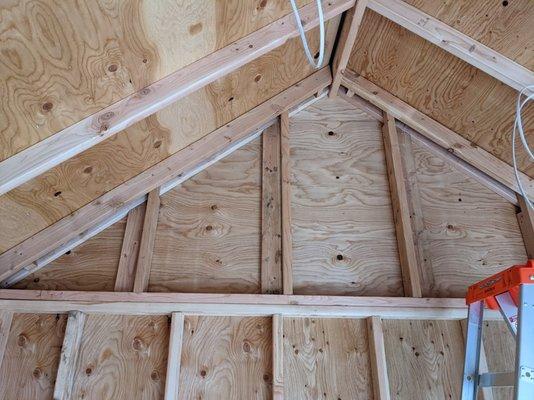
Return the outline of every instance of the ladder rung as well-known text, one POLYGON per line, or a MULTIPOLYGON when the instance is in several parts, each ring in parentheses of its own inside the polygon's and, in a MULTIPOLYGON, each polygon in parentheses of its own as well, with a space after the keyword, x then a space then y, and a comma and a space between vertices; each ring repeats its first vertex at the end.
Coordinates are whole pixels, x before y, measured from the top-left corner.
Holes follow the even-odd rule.
POLYGON ((515 372, 489 372, 485 373, 479 375, 479 387, 497 387, 514 386, 515 382, 515 372))

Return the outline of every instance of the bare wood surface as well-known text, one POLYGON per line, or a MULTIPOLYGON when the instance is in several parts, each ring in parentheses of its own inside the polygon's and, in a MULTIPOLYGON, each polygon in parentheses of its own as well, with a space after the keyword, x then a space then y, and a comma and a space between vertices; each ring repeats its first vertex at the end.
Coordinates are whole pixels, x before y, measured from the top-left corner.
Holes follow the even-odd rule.
POLYGON ((13 313, 5 311, 0 311, 0 369, 1 367, 5 352, 10 331, 13 317, 13 313))
POLYGON ((115 291, 133 291, 136 272, 136 268, 143 227, 143 223, 146 207, 142 205, 135 208, 128 213, 121 251, 114 288, 115 291))
POLYGON ((283 316, 275 313, 272 318, 272 343, 273 351, 272 370, 273 379, 272 377, 273 384, 272 386, 273 400, 284 400, 284 339, 283 316))
POLYGON ((367 318, 367 328, 369 340, 369 346, 370 362, 373 385, 374 400, 390 400, 390 395, 389 382, 387 370, 387 364, 384 343, 383 331, 382 326, 382 322, 380 317, 375 316, 367 318))
POLYGON ((517 214, 517 218, 519 226, 523 239, 528 259, 534 259, 534 211, 529 208, 525 200, 522 195, 518 194, 517 198, 519 206, 519 211, 517 214))
POLYGON ((184 319, 184 315, 180 313, 172 313, 171 318, 170 338, 169 347, 169 351, 167 359, 167 366, 165 386, 165 393, 164 400, 178 400, 180 381, 179 381, 181 366, 181 360, 183 341, 184 319))
POLYGON ((281 161, 280 165, 281 193, 281 208, 282 238, 282 266, 283 294, 293 294, 293 270, 292 266, 293 262, 292 255, 293 250, 291 224, 291 177, 290 131, 289 125, 290 123, 288 112, 280 114, 280 137, 281 161))

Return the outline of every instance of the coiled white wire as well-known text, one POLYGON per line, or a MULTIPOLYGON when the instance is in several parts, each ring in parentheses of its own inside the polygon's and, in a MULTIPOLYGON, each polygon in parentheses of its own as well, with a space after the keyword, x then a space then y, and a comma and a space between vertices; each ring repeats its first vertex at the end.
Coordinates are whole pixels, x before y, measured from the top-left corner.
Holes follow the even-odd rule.
POLYGON ((515 144, 516 138, 516 132, 518 132, 523 146, 530 158, 534 161, 534 155, 528 144, 526 137, 524 133, 521 113, 523 108, 530 100, 534 99, 534 85, 530 85, 523 88, 519 94, 516 105, 516 115, 512 135, 512 155, 515 177, 521 193, 528 207, 534 210, 534 205, 526 193, 520 178, 517 164, 515 144), (527 96, 526 91, 532 91, 527 96), (527 97, 523 100, 522 100, 523 94, 527 97))
POLYGON ((319 56, 316 64, 310 51, 307 39, 306 38, 304 29, 301 21, 299 12, 295 2, 295 0, 290 0, 293 11, 298 29, 300 33, 301 40, 303 44, 306 55, 310 64, 316 69, 318 69, 322 66, 323 62, 325 46, 325 29, 324 16, 322 7, 321 0, 316 0, 319 20, 320 40, 319 56))

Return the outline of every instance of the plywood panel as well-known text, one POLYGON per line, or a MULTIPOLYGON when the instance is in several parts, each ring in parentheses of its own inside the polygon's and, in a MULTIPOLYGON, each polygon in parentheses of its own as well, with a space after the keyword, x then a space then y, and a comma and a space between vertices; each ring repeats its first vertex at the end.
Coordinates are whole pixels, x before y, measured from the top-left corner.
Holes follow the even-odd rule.
POLYGON ((531 23, 534 19, 534 8, 529 0, 500 1, 486 0, 473 2, 468 0, 453 1, 431 0, 403 0, 489 47, 522 65, 534 71, 534 28, 531 23))
POLYGON ((66 315, 32 314, 16 314, 13 318, 11 329, 8 339, 6 350, 0 371, 0 399, 52 399, 57 371, 66 323, 66 315))
POLYGON ((293 273, 295 294, 364 295, 398 296, 403 293, 383 149, 382 136, 379 123, 341 99, 324 99, 304 110, 290 120, 290 141, 292 184, 293 273))
POLYGON ((516 217, 514 206, 473 179, 454 169, 440 158, 436 157, 427 150, 412 142, 412 151, 418 190, 414 195, 418 196, 422 214, 423 226, 418 238, 424 253, 423 296, 436 297, 464 297, 468 286, 484 278, 500 271, 514 264, 524 263, 526 253, 516 217))
MULTIPOLYGON (((305 58, 299 37, 284 45, 167 108, 54 168, 40 176, 24 184, 0 198, 0 218, 3 222, 0 228, 0 251, 6 250, 144 170, 268 99, 312 73, 312 69, 305 58)), ((316 46, 317 34, 311 33, 312 49, 316 46)))
POLYGON ((123 316, 89 315, 86 320, 81 348, 77 362, 74 380, 73 397, 77 398, 102 400, 109 399, 163 399, 169 338, 169 320, 167 316, 123 316))
POLYGON ((463 338, 460 321, 421 321, 399 320, 383 320, 385 346, 391 395, 391 399, 422 400, 455 400, 460 398, 460 394, 464 353, 463 338))
POLYGON ((184 329, 180 378, 180 399, 203 399, 207 400, 230 399, 271 399, 272 371, 272 342, 271 317, 223 317, 187 316, 185 322, 184 329))
POLYGON ((373 397, 366 320, 340 319, 299 318, 284 318, 284 384, 285 398, 294 400, 301 399, 325 399, 329 400, 350 399, 369 399, 373 397))
MULTIPOLYGON (((511 164, 511 131, 515 115, 516 91, 403 28, 373 12, 368 10, 366 14, 349 62, 348 67, 454 131, 505 161, 511 164)), ((524 110, 524 123, 526 135, 534 141, 534 104, 524 110)), ((534 177, 534 167, 522 151, 519 155, 519 166, 526 173, 534 177)), ((524 43, 529 39, 522 37, 515 40, 519 43, 524 43)), ((477 2, 476 7, 483 7, 477 2)))
POLYGON ((126 222, 126 217, 65 254, 36 272, 11 287, 19 289, 64 290, 99 291, 113 291, 119 261, 126 222))
POLYGON ((260 293, 260 289, 261 195, 261 137, 203 171, 173 190, 162 196, 149 287, 149 291, 196 292, 260 293))

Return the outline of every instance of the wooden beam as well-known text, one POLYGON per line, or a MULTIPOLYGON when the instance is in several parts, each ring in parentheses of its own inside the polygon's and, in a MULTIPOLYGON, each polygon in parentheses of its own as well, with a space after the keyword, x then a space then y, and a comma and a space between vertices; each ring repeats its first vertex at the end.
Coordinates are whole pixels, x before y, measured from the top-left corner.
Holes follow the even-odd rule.
POLYGON ((422 297, 421 290, 418 261, 414 239, 413 230, 410 212, 411 209, 406 186, 405 170, 401 154, 398 134, 394 117, 387 113, 384 113, 383 133, 384 147, 394 221, 403 282, 404 292, 406 296, 415 297, 422 297))
POLYGON ((401 0, 370 0, 368 6, 372 10, 431 42, 439 47, 497 79, 509 86, 519 91, 528 85, 534 84, 534 73, 528 69, 479 42, 475 40, 413 6, 401 0))
POLYGON ((8 311, 0 311, 0 368, 1 370, 2 363, 7 345, 7 343, 12 323, 13 313, 8 311))
POLYGON ((261 206, 262 212, 261 227, 262 231, 261 238, 261 287, 262 293, 266 293, 277 294, 282 292, 281 229, 281 195, 280 172, 280 122, 278 118, 275 123, 265 130, 262 136, 262 197, 261 206))
POLYGON ((164 400, 178 400, 179 392, 179 381, 181 365, 181 358, 183 341, 184 319, 184 315, 181 313, 172 313, 170 334, 169 349, 167 361, 167 369, 165 385, 165 391, 164 400))
POLYGON ((333 81, 329 93, 329 98, 335 98, 341 83, 342 74, 347 66, 353 46, 355 42, 357 34, 362 22, 365 11, 367 6, 368 0, 357 0, 356 5, 346 13, 341 32, 338 42, 332 66, 333 81))
POLYGON ((292 242, 291 219, 291 175, 289 125, 289 115, 287 112, 280 115, 280 130, 281 176, 281 212, 282 234, 282 264, 283 294, 288 295, 293 294, 293 280, 292 257, 292 242))
POLYGON ((141 240, 139 246, 139 252, 136 269, 133 290, 138 293, 147 291, 151 268, 153 251, 159 214, 160 200, 159 188, 156 188, 149 193, 143 222, 143 226, 141 236, 141 240))
MULTIPOLYGON (((284 17, 183 68, 78 122, 35 144, 0 163, 0 195, 5 193, 74 156, 111 137, 124 129, 166 107, 180 99, 209 84, 257 58, 282 45, 290 39, 299 35, 293 14, 289 14, 284 17)), ((354 0, 331 0, 323 4, 325 21, 338 15, 354 5, 354 0)), ((300 8, 300 16, 305 30, 309 30, 318 25, 318 17, 315 3, 300 8)))
POLYGON ((370 359, 373 384, 374 400, 390 400, 390 395, 389 383, 384 341, 381 318, 377 316, 370 316, 367 320, 370 359))
POLYGON ((85 314, 79 311, 70 311, 67 322, 65 333, 54 390, 54 400, 70 400, 73 396, 72 392, 77 363, 79 357, 80 349, 86 317, 85 314))
MULTIPOLYGON (((519 190, 512 167, 500 159, 424 114, 361 76, 347 70, 343 75, 342 84, 357 94, 389 114, 413 128, 421 134, 499 182, 518 193, 519 190)), ((520 172, 520 177, 524 183, 525 190, 530 197, 534 199, 534 180, 520 172)))
POLYGON ((136 268, 143 227, 143 223, 145 212, 145 206, 139 206, 129 211, 124 234, 120 257, 114 289, 116 291, 132 291, 134 287, 134 283, 136 274, 136 268))
POLYGON ((273 384, 272 388, 273 400, 284 400, 284 367, 283 363, 284 353, 283 342, 284 344, 283 321, 283 316, 279 314, 275 314, 272 318, 272 334, 273 358, 272 362, 273 384))
POLYGON ((534 259, 534 211, 528 207, 527 203, 522 195, 518 194, 517 197, 519 207, 519 211, 517 214, 518 223, 520 228, 525 246, 526 251, 529 259, 534 259))
POLYGON ((265 128, 280 114, 331 84, 331 75, 329 69, 325 67, 234 120, 122 184, 57 222, 10 249, 0 255, 0 282, 48 253, 72 240, 106 219, 111 217, 130 203, 138 201, 150 191, 169 182, 199 171, 199 166, 204 165, 219 157, 229 154, 229 149, 234 150, 242 144, 247 143, 257 130, 265 128))

